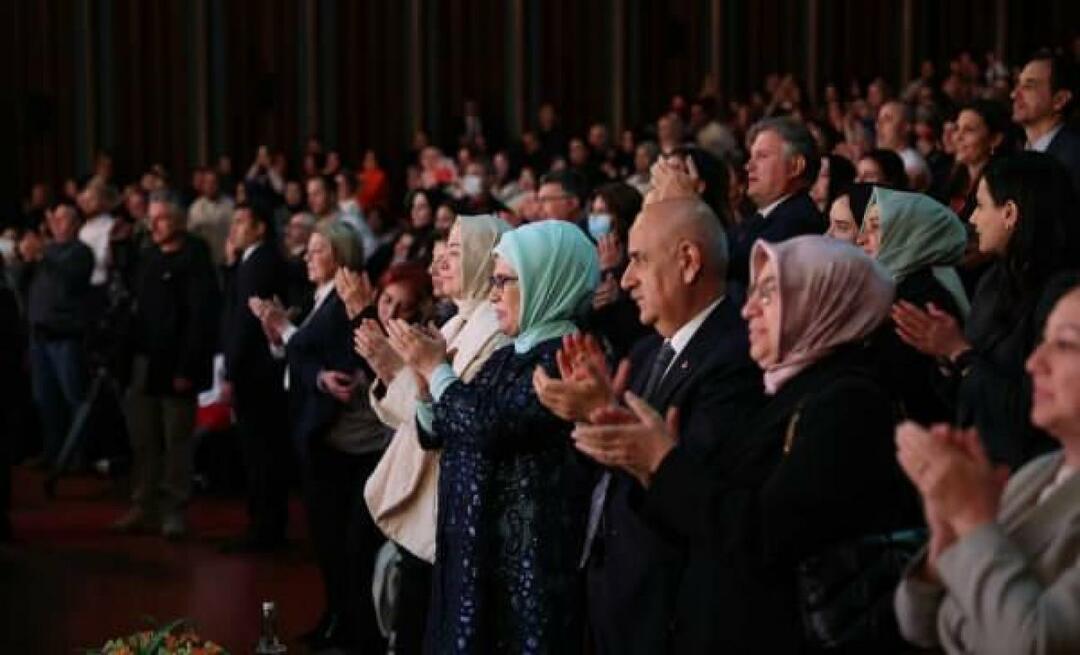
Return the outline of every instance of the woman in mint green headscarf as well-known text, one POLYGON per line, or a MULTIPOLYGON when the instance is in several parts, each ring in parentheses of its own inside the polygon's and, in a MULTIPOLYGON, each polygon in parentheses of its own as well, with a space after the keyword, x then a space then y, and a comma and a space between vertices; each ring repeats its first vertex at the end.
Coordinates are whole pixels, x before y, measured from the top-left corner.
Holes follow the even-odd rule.
POLYGON ((435 563, 426 650, 438 653, 543 652, 574 653, 581 650, 582 618, 577 567, 588 507, 589 479, 574 457, 570 433, 573 426, 550 413, 538 400, 532 386, 533 369, 542 365, 550 375, 557 375, 555 357, 563 336, 576 331, 574 319, 588 306, 600 277, 596 249, 580 229, 564 221, 544 221, 505 233, 494 250, 496 257, 491 296, 501 330, 515 341, 494 353, 469 384, 458 379, 446 362, 445 344, 434 334, 398 322, 390 328, 390 340, 409 367, 430 386, 432 404, 418 408, 419 438, 424 448, 441 448, 435 563))
MULTIPOLYGON (((954 268, 964 254, 967 242, 967 230, 952 210, 924 194, 875 187, 865 213, 857 243, 891 273, 896 284, 896 302, 912 304, 924 309, 931 305, 935 311, 951 314, 962 325, 971 308, 961 281, 954 268)), ((938 390, 943 387, 939 368, 934 359, 923 354, 905 343, 893 332, 884 339, 883 355, 887 373, 905 416, 925 424, 950 420, 953 414, 951 403, 940 397, 938 390)))

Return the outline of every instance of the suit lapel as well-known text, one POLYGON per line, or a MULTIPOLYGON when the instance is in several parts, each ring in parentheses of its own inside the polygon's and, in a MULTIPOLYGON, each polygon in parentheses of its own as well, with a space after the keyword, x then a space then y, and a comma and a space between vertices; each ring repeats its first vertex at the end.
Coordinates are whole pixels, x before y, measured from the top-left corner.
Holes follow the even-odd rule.
POLYGON ((724 335, 738 319, 733 309, 735 303, 729 295, 712 311, 696 332, 682 352, 677 355, 654 395, 654 407, 659 411, 664 411, 678 392, 706 361, 724 335))

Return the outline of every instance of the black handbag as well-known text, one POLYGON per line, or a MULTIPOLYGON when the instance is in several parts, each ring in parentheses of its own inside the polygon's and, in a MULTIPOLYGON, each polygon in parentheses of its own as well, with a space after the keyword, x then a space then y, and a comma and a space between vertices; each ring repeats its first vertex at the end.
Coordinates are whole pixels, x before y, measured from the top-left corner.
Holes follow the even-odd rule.
MULTIPOLYGON (((906 647, 899 633, 893 608, 893 597, 903 572, 914 555, 927 542, 928 532, 924 527, 887 533, 865 535, 829 546, 798 564, 796 571, 799 606, 806 641, 819 650, 849 649, 864 646, 878 653, 900 651, 906 647)), ((796 433, 802 403, 788 423, 784 444, 784 455, 790 452, 796 433)))
POLYGON ((807 641, 819 648, 825 650, 863 644, 874 644, 876 653, 892 645, 898 651, 904 643, 898 632, 893 607, 893 596, 902 575, 912 557, 926 543, 927 533, 925 529, 913 529, 884 534, 869 535, 828 547, 818 554, 801 561, 796 570, 801 615, 807 641))

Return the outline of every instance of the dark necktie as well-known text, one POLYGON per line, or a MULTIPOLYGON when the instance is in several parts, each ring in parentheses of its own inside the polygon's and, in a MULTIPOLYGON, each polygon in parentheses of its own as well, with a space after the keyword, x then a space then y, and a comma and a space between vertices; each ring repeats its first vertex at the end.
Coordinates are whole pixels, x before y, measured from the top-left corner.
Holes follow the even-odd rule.
MULTIPOLYGON (((611 481, 611 471, 607 469, 595 486, 591 497, 590 508, 583 550, 578 567, 584 568, 591 552, 600 524, 606 500, 606 495, 611 481)), ((658 390, 666 372, 675 356, 675 352, 669 340, 665 340, 654 360, 644 389, 641 396, 647 402, 653 404, 655 394, 658 390)))

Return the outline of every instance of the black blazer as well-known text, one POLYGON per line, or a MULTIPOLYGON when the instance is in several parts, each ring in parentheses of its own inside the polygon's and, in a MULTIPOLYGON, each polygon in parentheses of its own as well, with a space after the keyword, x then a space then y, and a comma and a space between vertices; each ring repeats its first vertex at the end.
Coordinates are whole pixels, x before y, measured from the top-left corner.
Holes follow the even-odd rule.
POLYGON ((268 342, 259 322, 248 307, 248 299, 253 296, 268 299, 276 296, 284 301, 287 287, 287 274, 285 264, 278 250, 271 244, 263 243, 246 259, 235 264, 228 277, 222 329, 223 350, 227 379, 234 383, 237 404, 242 412, 249 399, 253 404, 266 401, 268 396, 281 393, 283 371, 282 364, 272 357, 268 342))
POLYGON ((795 567, 800 561, 831 544, 864 534, 908 526, 921 520, 917 501, 895 463, 892 404, 886 388, 875 378, 868 354, 854 345, 819 362, 787 382, 755 417, 739 453, 700 458, 676 448, 661 464, 648 491, 643 513, 685 540, 688 553, 671 652, 688 653, 732 652, 797 653, 804 649, 795 583, 795 567), (794 414, 799 413, 790 450, 785 455, 785 440, 794 414))
MULTIPOLYGON (((644 519, 639 512, 645 491, 637 481, 623 472, 613 473, 601 524, 588 564, 589 618, 598 653, 668 653, 672 626, 676 621, 676 602, 686 563, 684 541, 677 535, 644 519)), ((734 428, 748 418, 763 400, 760 371, 749 359, 746 326, 740 315, 741 295, 731 289, 726 299, 715 308, 671 366, 650 403, 663 414, 672 406, 680 408, 680 440, 677 449, 691 459, 719 456, 737 447, 737 440, 745 431, 734 428)), ((655 334, 641 341, 631 354, 633 374, 631 390, 642 392, 663 339, 655 334)))
POLYGON ((808 234, 823 234, 827 226, 821 214, 806 191, 795 193, 779 205, 764 219, 757 213, 732 228, 729 233, 730 262, 728 272, 728 279, 739 281, 745 286, 749 278, 749 260, 751 248, 756 240, 761 239, 771 242, 780 242, 796 236, 808 234))
POLYGON ((1066 124, 1059 131, 1050 142, 1046 152, 1059 160, 1067 169, 1076 193, 1080 195, 1080 133, 1066 124))
POLYGON ((289 340, 285 348, 288 367, 292 436, 296 445, 303 448, 309 447, 326 434, 339 416, 344 406, 332 396, 316 387, 319 371, 330 370, 352 373, 364 365, 353 349, 351 325, 343 303, 333 289, 327 298, 299 327, 289 340))

